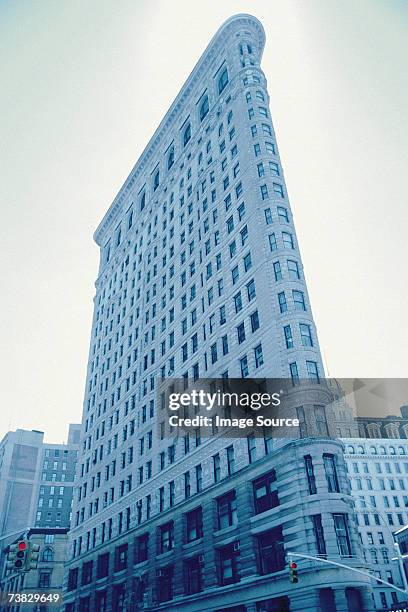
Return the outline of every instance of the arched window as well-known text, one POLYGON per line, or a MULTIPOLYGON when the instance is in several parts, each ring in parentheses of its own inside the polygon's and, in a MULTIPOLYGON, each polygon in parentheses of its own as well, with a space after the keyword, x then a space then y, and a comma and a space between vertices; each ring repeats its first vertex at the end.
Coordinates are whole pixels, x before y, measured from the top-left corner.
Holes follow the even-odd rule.
POLYGON ((386 450, 384 446, 380 446, 380 454, 386 455, 384 454, 386 454, 386 450))
POLYGON ((209 111, 209 100, 207 95, 205 95, 200 105, 199 111, 200 121, 203 121, 209 111))
POLYGON ((174 147, 172 146, 168 154, 167 161, 167 169, 170 170, 170 169, 174 163, 174 147))
POLYGON ((398 448, 398 452, 400 455, 404 455, 405 454, 404 447, 400 446, 398 448))
POLYGON ((224 69, 218 79, 218 94, 220 95, 227 85, 228 83, 228 73, 227 68, 224 68, 224 69))
POLYGON ((377 454, 377 449, 373 446, 371 446, 370 449, 369 448, 371 454, 377 454))
POLYGON ((396 454, 395 447, 391 446, 389 448, 389 452, 391 455, 395 455, 396 454))
POLYGON ((160 175, 159 170, 158 168, 154 176, 153 183, 153 191, 156 191, 159 186, 160 182, 160 175))
POLYGON ((355 450, 354 452, 354 447, 352 446, 348 446, 347 451, 350 454, 354 454, 355 450))
POLYGON ((52 548, 48 547, 46 548, 45 548, 42 554, 42 561, 47 562, 52 562, 54 558, 54 552, 52 548))
POLYGON ((361 446, 358 446, 357 450, 358 454, 364 454, 365 450, 364 452, 364 447, 360 445, 361 446))
POLYGON ((189 122, 184 129, 183 136, 183 146, 185 147, 191 138, 191 125, 189 122))

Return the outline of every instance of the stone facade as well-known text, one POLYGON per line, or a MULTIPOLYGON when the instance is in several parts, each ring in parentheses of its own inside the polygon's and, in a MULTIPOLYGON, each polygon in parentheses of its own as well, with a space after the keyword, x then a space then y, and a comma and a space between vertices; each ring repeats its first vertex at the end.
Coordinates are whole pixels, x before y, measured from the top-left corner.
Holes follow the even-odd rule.
POLYGON ((325 405, 330 402, 327 389, 319 385, 323 367, 272 121, 265 76, 260 67, 265 38, 260 21, 246 14, 230 18, 214 36, 94 234, 101 254, 97 281, 83 417, 77 493, 74 502, 70 552, 66 578, 65 611, 184 610, 278 611, 289 610, 333 611, 372 610, 371 579, 320 562, 300 561, 300 583, 289 583, 287 552, 301 551, 345 560, 350 566, 364 567, 340 442, 331 440, 325 405), (318 439, 226 438, 216 433, 209 439, 201 439, 200 431, 171 439, 159 432, 164 413, 156 397, 160 380, 169 377, 250 377, 286 378, 296 386, 300 378, 308 377, 313 388, 299 409, 311 431, 328 431, 318 439))
MULTIPOLYGON (((377 439, 356 438, 343 440, 345 447, 345 457, 357 513, 358 528, 363 549, 364 558, 374 574, 388 582, 394 583, 401 588, 404 588, 395 545, 395 533, 408 523, 408 444, 406 439, 377 439)), ((404 596, 381 584, 374 584, 376 609, 391 608, 399 601, 404 600, 404 596)))
MULTIPOLYGON (((1 575, 0 590, 4 592, 12 592, 23 593, 27 591, 35 591, 47 594, 56 591, 60 592, 62 605, 62 589, 68 537, 68 528, 35 528, 29 530, 25 537, 32 543, 40 547, 38 565, 37 569, 33 569, 26 573, 15 573, 3 566, 1 575)), ((45 606, 29 605, 25 604, 23 609, 29 612, 41 612, 50 608, 45 606)), ((11 612, 17 612, 18 607, 4 607, 0 606, 0 610, 11 612)))

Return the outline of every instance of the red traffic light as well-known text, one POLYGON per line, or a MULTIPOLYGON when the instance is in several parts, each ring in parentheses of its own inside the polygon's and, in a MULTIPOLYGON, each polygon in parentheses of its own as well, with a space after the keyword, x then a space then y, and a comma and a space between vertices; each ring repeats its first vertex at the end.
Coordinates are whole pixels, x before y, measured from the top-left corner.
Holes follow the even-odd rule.
POLYGON ((22 541, 18 543, 18 549, 21 551, 23 551, 27 549, 27 545, 26 542, 22 541))
POLYGON ((291 562, 289 567, 291 568, 289 569, 297 569, 297 563, 293 562, 291 562))

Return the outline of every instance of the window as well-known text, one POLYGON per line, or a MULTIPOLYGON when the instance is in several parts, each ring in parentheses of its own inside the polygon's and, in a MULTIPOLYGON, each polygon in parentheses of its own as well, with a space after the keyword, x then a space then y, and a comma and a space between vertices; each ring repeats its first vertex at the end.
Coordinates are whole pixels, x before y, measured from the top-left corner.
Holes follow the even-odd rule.
POLYGON ((127 564, 128 544, 126 543, 116 547, 115 552, 115 565, 114 570, 115 572, 123 570, 127 568, 127 564))
POLYGON ((263 365, 264 361, 263 356, 262 347, 261 343, 254 348, 255 367, 257 368, 263 365))
POLYGON ((239 292, 233 297, 234 301, 235 312, 236 314, 238 313, 242 310, 243 304, 242 306, 242 301, 241 292, 239 292))
POLYGON ((270 208, 266 208, 264 211, 265 219, 265 221, 267 225, 271 225, 273 222, 271 210, 270 208))
POLYGON ((306 311, 305 301, 304 294, 302 291, 296 290, 292 290, 292 294, 295 310, 302 311, 306 311))
POLYGON ((200 507, 191 511, 186 514, 186 538, 187 542, 191 542, 200 538, 203 536, 202 508, 200 507))
POLYGON ((286 299, 285 292, 281 292, 279 293, 278 294, 278 299, 280 311, 282 314, 286 312, 288 308, 287 307, 287 303, 286 299))
POLYGON ((255 510, 255 514, 258 514, 275 507, 279 505, 279 501, 277 492, 273 487, 273 483, 276 482, 276 473, 274 469, 272 471, 264 475, 253 482, 254 504, 255 510))
POLYGON ((293 348, 294 345, 292 333, 290 324, 283 327, 284 334, 286 346, 287 349, 293 348))
POLYGON ((257 164, 258 177, 261 178, 265 176, 265 171, 264 167, 263 162, 261 162, 257 164))
POLYGON ((140 563, 146 561, 148 558, 148 549, 149 535, 150 534, 146 533, 142 535, 135 538, 135 563, 140 563))
POLYGON ((72 591, 76 589, 78 584, 78 578, 79 568, 77 567, 69 570, 68 579, 68 591, 72 591))
POLYGON ((307 478, 309 494, 312 495, 317 493, 316 484, 313 465, 312 458, 310 455, 306 455, 304 458, 306 474, 307 478))
POLYGON ((258 330, 260 326, 259 317, 258 311, 257 310, 250 315, 251 326, 251 330, 253 333, 258 330))
POLYGON ((220 95, 228 84, 228 72, 226 66, 222 71, 218 79, 218 94, 220 95))
POLYGON ((235 543, 221 548, 218 550, 219 570, 219 585, 225 585, 235 583, 239 581, 239 576, 237 566, 238 545, 235 543))
POLYGON ((340 492, 339 484, 338 480, 337 471, 335 460, 335 456, 330 454, 324 454, 323 458, 325 473, 329 492, 340 492))
POLYGON ((223 529, 230 527, 237 524, 237 506, 235 489, 218 498, 217 501, 217 506, 218 528, 223 529))
POLYGON ((316 426, 320 436, 327 437, 329 436, 326 413, 325 411, 325 407, 316 405, 314 407, 314 414, 316 422, 316 426))
POLYGON ((220 454, 218 453, 213 456, 213 470, 214 482, 216 483, 220 481, 221 477, 220 454))
POLYGON ((48 547, 46 548, 45 548, 42 554, 42 561, 47 562, 52 562, 54 558, 54 553, 52 548, 48 547))
POLYGON ((275 281, 278 281, 282 279, 283 278, 281 268, 280 262, 278 261, 277 261, 273 263, 273 267, 275 279, 275 281))
POLYGON ((312 516, 313 526, 316 544, 317 554, 320 555, 326 555, 326 547, 323 528, 322 523, 321 515, 317 514, 312 516))
POLYGON ((282 531, 282 527, 278 527, 260 535, 257 537, 259 554, 259 573, 263 575, 270 574, 284 569, 285 565, 285 556, 282 531))
POLYGON ((159 603, 171 600, 173 597, 173 581, 174 569, 172 565, 157 570, 157 593, 159 603))
POLYGON ((249 463, 253 463, 256 459, 256 441, 255 436, 253 433, 247 436, 247 445, 248 457, 249 463))
POLYGON ((187 145, 191 138, 191 124, 189 123, 188 122, 184 129, 183 134, 183 146, 185 147, 187 145))
POLYGON ((201 464, 200 464, 195 467, 196 483, 196 489, 197 493, 201 492, 202 490, 202 468, 201 464))
POLYGON ((283 198, 284 197, 283 188, 281 184, 273 182, 273 189, 274 193, 278 195, 283 198))
POLYGON ((159 170, 157 170, 154 175, 153 182, 153 191, 156 191, 159 186, 160 182, 160 175, 159 170))
POLYGON ((251 281, 246 285, 247 289, 247 293, 248 301, 250 301, 256 297, 255 281, 252 278, 251 281))
POLYGON ((171 147, 168 153, 167 160, 167 169, 170 170, 174 163, 174 146, 171 146, 171 147))
POLYGON ((184 562, 184 568, 185 590, 186 594, 192 594, 200 592, 202 589, 202 564, 198 555, 194 557, 189 559, 184 562))
POLYGON ((208 95, 205 95, 201 102, 199 111, 200 121, 203 121, 209 111, 209 102, 208 95))
POLYGON ((268 239, 269 237, 269 243, 270 249, 272 252, 276 250, 277 250, 277 242, 276 238, 275 233, 271 233, 273 234, 269 234, 268 239))
POLYGON ((276 154, 276 152, 275 145, 271 142, 265 142, 265 148, 268 153, 276 154))
POLYGON ((174 546, 174 527, 173 520, 159 527, 159 554, 172 550, 174 546))
POLYGON ((227 457, 227 470, 228 476, 230 476, 234 473, 235 469, 235 458, 234 447, 235 446, 231 445, 226 449, 227 457))
POLYGON ((336 536, 339 553, 342 556, 351 556, 352 552, 347 521, 347 515, 343 514, 333 514, 334 525, 336 536))
POLYGON ((310 325, 300 323, 299 326, 302 345, 306 347, 313 347, 313 342, 311 333, 311 329, 310 325))
POLYGON ((300 279, 299 267, 297 262, 293 260, 287 260, 287 265, 289 277, 292 280, 296 280, 300 279))
POLYGON ((92 577, 93 561, 87 561, 89 562, 85 562, 82 566, 82 569, 81 584, 84 585, 88 584, 92 581, 92 577))
POLYGON ((262 200, 265 200, 269 198, 269 196, 268 189, 266 184, 262 185, 261 184, 260 188, 262 200))
POLYGON ((49 588, 51 585, 51 572, 47 571, 40 571, 39 576, 38 587, 41 588, 49 588))
POLYGON ((309 378, 313 381, 313 380, 319 382, 319 378, 318 369, 317 363, 313 361, 306 361, 306 367, 309 378))
POLYGON ((243 258, 244 268, 245 272, 247 272, 252 266, 252 262, 251 253, 249 253, 243 258))
POLYGON ((108 576, 109 572, 109 553, 106 553, 99 555, 97 561, 97 579, 99 579, 108 576))
POLYGON ((248 362, 247 356, 246 355, 240 359, 240 363, 241 377, 244 378, 248 377, 249 373, 248 362))
POLYGON ((242 322, 237 328, 237 332, 238 344, 240 344, 245 341, 245 337, 246 337, 245 333, 245 329, 244 322, 242 322))
POLYGON ((288 232, 282 232, 283 244, 284 248, 293 249, 294 249, 294 245, 293 236, 288 232))
POLYGON ((222 337, 222 347, 223 355, 227 355, 229 351, 228 344, 228 336, 226 335, 222 337))
MULTIPOLYGON (((289 222, 288 213, 287 209, 283 207, 278 206, 277 208, 278 216, 279 220, 287 223, 289 222)), ((270 164, 272 163, 271 161, 270 164)))

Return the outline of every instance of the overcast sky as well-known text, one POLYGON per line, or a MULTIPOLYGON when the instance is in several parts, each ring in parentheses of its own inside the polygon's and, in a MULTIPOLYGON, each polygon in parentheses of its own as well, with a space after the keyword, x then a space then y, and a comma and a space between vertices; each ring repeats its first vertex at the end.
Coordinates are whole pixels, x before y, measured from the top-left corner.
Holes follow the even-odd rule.
POLYGON ((65 440, 67 424, 81 419, 98 252, 91 235, 216 29, 232 14, 249 11, 263 22, 267 39, 262 65, 268 80, 272 112, 325 364, 330 376, 403 377, 407 375, 408 332, 407 249, 408 192, 407 61, 408 2, 399 0, 206 0, 200 3, 189 0, 0 0, 1 132, 0 144, 1 260, 2 283, 1 314, 2 323, 0 437, 10 428, 44 429, 48 440, 58 442, 65 440))

